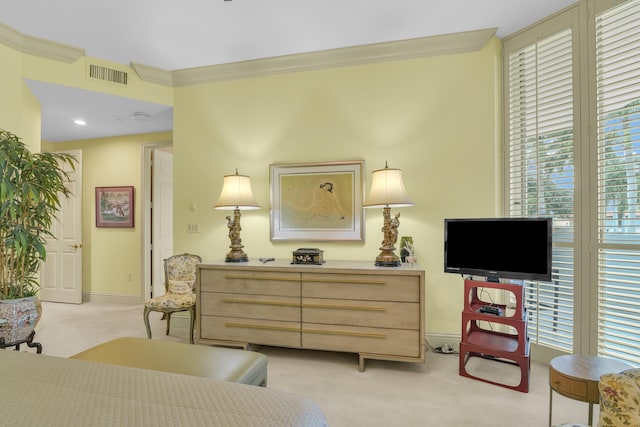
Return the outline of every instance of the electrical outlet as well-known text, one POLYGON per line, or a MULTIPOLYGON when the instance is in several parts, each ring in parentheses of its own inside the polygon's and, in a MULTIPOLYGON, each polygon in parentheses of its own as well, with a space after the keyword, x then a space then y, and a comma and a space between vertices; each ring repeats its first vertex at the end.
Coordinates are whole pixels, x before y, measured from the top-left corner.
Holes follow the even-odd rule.
POLYGON ((187 232, 192 233, 198 233, 199 231, 199 224, 187 224, 187 232))

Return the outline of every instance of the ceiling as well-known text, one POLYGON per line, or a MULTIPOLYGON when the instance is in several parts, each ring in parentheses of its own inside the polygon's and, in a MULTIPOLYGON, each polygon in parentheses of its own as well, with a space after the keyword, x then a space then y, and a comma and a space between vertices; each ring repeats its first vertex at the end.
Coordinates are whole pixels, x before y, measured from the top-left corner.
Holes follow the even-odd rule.
MULTIPOLYGON (((0 0, 0 23, 22 34, 84 49, 86 55, 127 65, 136 64, 172 71, 287 55, 491 28, 496 28, 496 35, 501 38, 513 33, 576 2, 572 0, 325 0, 320 1, 282 0, 111 0, 107 2, 91 2, 84 0, 0 0)), ((28 81, 29 86, 42 105, 42 138, 51 142, 171 130, 173 113, 171 107, 40 82, 28 81), (72 120, 77 117, 84 117, 88 125, 79 128, 72 120), (143 121, 135 112, 148 114, 149 118, 143 121)))

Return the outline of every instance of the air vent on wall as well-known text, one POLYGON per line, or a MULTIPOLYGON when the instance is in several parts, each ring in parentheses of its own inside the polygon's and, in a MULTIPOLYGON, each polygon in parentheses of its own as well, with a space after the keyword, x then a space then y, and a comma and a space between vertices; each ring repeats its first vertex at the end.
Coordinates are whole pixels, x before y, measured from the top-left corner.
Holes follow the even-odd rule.
POLYGON ((90 64, 89 69, 89 77, 92 78, 111 82, 120 84, 127 85, 127 80, 128 76, 127 72, 117 70, 97 65, 90 64))

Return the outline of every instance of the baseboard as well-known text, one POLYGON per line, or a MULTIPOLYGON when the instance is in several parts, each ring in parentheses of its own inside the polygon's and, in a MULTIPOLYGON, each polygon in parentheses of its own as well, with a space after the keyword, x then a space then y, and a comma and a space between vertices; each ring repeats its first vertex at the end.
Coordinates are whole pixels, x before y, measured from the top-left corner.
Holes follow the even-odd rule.
POLYGON ((452 348, 457 352, 459 349, 459 344, 461 339, 461 335, 451 333, 450 335, 445 333, 441 334, 435 333, 427 333, 425 339, 426 337, 428 347, 432 349, 435 348, 444 346, 445 344, 450 346, 452 348))
POLYGON ((112 294, 90 293, 83 293, 83 302, 113 303, 114 304, 140 305, 144 305, 144 300, 139 296, 128 296, 112 294))

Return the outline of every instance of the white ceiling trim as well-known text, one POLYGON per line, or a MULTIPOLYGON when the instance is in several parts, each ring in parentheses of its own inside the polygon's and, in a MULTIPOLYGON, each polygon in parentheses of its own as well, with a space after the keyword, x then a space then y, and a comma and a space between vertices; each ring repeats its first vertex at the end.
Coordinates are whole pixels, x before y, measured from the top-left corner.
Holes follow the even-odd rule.
POLYGON ((1 23, 0 24, 0 42, 14 49, 26 54, 30 54, 67 63, 72 63, 86 55, 83 49, 30 36, 24 35, 17 31, 1 23))
MULTIPOLYGON (((372 44, 290 55, 172 71, 168 71, 141 64, 133 63, 129 64, 143 81, 169 86, 185 86, 206 83, 320 69, 401 60, 438 55, 469 52, 481 49, 496 32, 494 28, 372 44)), ((83 49, 24 35, 0 22, 0 42, 24 53, 36 55, 67 63, 72 63, 86 55, 83 49)))
MULTIPOLYGON (((185 86, 206 83, 320 69, 410 59, 437 55, 461 53, 480 50, 497 33, 495 28, 486 29, 396 41, 282 56, 180 70, 171 72, 173 86, 185 86)), ((141 79, 151 81, 157 69, 153 70, 149 75, 145 74, 149 67, 135 68, 141 79)))
POLYGON ((131 63, 131 66, 140 78, 148 83, 152 83, 173 87, 173 80, 171 72, 155 67, 148 66, 143 64, 131 63))

